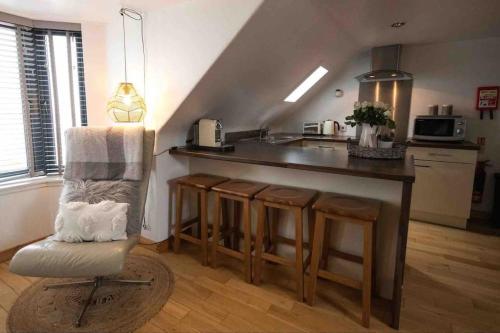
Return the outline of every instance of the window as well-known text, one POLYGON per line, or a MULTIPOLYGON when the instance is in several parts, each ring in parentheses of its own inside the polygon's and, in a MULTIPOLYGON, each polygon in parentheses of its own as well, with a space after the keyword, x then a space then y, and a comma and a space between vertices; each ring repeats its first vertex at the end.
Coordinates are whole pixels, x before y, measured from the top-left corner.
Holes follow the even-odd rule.
POLYGON ((16 31, 14 28, 0 26, 0 151, 2 152, 0 156, 0 174, 7 175, 13 175, 21 173, 26 173, 28 170, 27 145, 25 135, 23 106, 21 90, 20 68, 18 59, 18 55, 16 31))
POLYGON ((294 103, 299 99, 313 86, 325 75, 327 74, 328 70, 322 66, 319 66, 316 70, 303 81, 291 94, 284 99, 285 102, 289 102, 294 103))
POLYGON ((45 29, 5 23, 0 23, 0 152, 0 181, 16 176, 25 175, 33 176, 57 173, 62 173, 64 166, 64 132, 67 128, 87 125, 82 43, 81 32, 75 31, 45 29))

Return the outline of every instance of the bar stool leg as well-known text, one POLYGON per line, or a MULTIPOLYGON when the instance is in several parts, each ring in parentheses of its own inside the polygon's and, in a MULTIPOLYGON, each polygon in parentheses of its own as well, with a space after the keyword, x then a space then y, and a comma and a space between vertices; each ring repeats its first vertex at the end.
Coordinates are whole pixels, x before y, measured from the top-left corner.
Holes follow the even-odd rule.
POLYGON ((236 251, 239 250, 240 238, 240 234, 241 212, 241 206, 239 201, 233 201, 233 236, 232 249, 236 251))
POLYGON ((230 247, 231 237, 229 233, 227 231, 231 228, 228 213, 228 200, 226 199, 221 198, 220 202, 222 214, 222 222, 221 224, 225 234, 224 237, 224 246, 226 247, 230 247))
POLYGON ((191 228, 191 234, 194 238, 194 236, 201 237, 201 193, 196 193, 197 203, 197 216, 198 220, 197 227, 196 231, 194 224, 191 228))
POLYGON ((323 244, 322 249, 322 257, 320 263, 320 268, 323 270, 328 270, 328 260, 330 247, 331 233, 332 224, 325 221, 325 228, 323 244))
POLYGON ((254 278, 253 280, 254 284, 259 285, 261 281, 262 259, 262 252, 264 232, 264 224, 266 217, 266 209, 263 202, 259 200, 257 200, 258 213, 258 217, 256 235, 255 245, 254 272, 254 278))
POLYGON ((276 254, 277 248, 276 243, 277 245, 277 239, 279 227, 279 223, 280 209, 276 208, 269 207, 269 223, 268 246, 271 250, 270 252, 274 254, 276 254))
POLYGON ((308 209, 308 242, 309 246, 308 247, 309 253, 311 256, 312 250, 312 244, 314 236, 314 211, 310 205, 307 209, 308 209))
POLYGON ((303 225, 302 208, 295 208, 294 210, 296 231, 295 229, 296 247, 296 276, 297 294, 297 298, 301 303, 304 299, 304 287, 303 250, 303 225))
POLYGON ((377 284, 376 280, 377 276, 377 272, 376 265, 377 265, 376 254, 377 233, 377 223, 376 220, 373 224, 372 235, 372 288, 371 286, 372 292, 372 296, 375 296, 376 292, 376 284, 377 284))
POLYGON ((203 190, 200 192, 201 196, 201 236, 202 258, 202 265, 206 266, 208 263, 208 233, 207 210, 207 191, 203 190))
POLYGON ((310 275, 309 288, 307 300, 307 303, 312 306, 314 303, 316 294, 316 290, 318 274, 320 259, 322 251, 322 244, 324 239, 325 223, 325 217, 323 213, 317 211, 316 214, 315 221, 314 236, 312 244, 312 251, 310 269, 310 275))
POLYGON ((219 241, 220 233, 220 216, 221 200, 219 192, 215 192, 214 215, 212 235, 211 262, 211 266, 216 269, 217 265, 217 249, 219 241))
POLYGON ((183 189, 181 184, 177 184, 176 193, 176 218, 174 240, 174 252, 177 253, 179 252, 181 239, 180 238, 180 234, 182 230, 182 225, 183 195, 183 189))
POLYGON ((251 217, 250 200, 246 199, 243 203, 243 216, 244 238, 244 270, 246 282, 251 283, 252 279, 251 260, 252 262, 251 253, 251 217))
POLYGON ((364 228, 364 235, 363 258, 363 275, 362 296, 363 300, 362 323, 364 327, 369 327, 371 308, 371 294, 372 272, 372 243, 373 237, 372 233, 373 231, 373 227, 372 223, 365 223, 364 228))

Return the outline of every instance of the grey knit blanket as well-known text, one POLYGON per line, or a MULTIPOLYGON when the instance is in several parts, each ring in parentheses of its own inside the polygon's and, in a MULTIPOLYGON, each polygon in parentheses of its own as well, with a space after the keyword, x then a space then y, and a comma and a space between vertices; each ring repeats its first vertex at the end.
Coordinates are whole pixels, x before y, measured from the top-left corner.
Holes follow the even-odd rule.
POLYGON ((110 180, 122 179, 127 180, 141 180, 143 172, 142 158, 143 156, 143 139, 144 127, 79 127, 69 129, 65 132, 66 146, 66 159, 64 175, 64 179, 79 180, 77 179, 110 180))

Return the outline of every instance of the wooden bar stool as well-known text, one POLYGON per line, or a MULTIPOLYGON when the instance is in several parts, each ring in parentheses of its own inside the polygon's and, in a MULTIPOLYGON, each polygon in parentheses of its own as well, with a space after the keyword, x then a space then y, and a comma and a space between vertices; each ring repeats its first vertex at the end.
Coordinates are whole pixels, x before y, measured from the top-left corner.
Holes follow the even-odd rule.
POLYGON ((208 224, 207 219, 208 193, 212 187, 223 182, 229 178, 204 174, 194 174, 185 176, 177 179, 176 194, 176 220, 174 238, 175 236, 174 247, 174 252, 178 254, 180 246, 181 239, 200 245, 202 254, 202 265, 208 265, 208 224), (183 223, 182 219, 183 201, 183 194, 185 190, 193 191, 197 193, 198 201, 198 218, 192 219, 183 223), (195 224, 198 224, 199 239, 182 231, 193 228, 195 224))
MULTIPOLYGON (((303 249, 303 219, 302 215, 304 207, 308 209, 309 217, 312 211, 311 204, 317 192, 313 190, 282 186, 272 185, 260 192, 255 197, 258 201, 258 220, 255 245, 255 260, 254 283, 257 285, 261 283, 262 261, 269 261, 283 265, 295 267, 297 291, 297 297, 299 301, 303 301, 304 297, 304 287, 303 280, 304 272, 303 249), (295 223, 295 240, 288 239, 277 235, 276 225, 269 238, 271 243, 271 249, 267 249, 263 252, 264 231, 266 219, 266 207, 291 211, 294 215, 295 223), (274 249, 279 241, 290 244, 295 244, 295 261, 289 260, 283 257, 276 255, 274 249)), ((312 219, 308 218, 310 231, 312 227, 312 219)))
MULTIPOLYGON (((212 267, 216 269, 217 263, 217 252, 220 252, 243 261, 245 278, 248 283, 252 282, 251 257, 251 201, 256 194, 268 186, 267 184, 244 180, 238 180, 234 179, 217 185, 211 188, 215 193, 215 202, 214 217, 212 235, 212 267), (239 251, 234 245, 237 241, 239 246, 239 221, 234 220, 233 229, 228 229, 223 233, 231 232, 234 236, 233 247, 232 249, 219 244, 220 232, 220 217, 222 212, 221 203, 224 200, 230 200, 241 203, 243 207, 243 226, 244 244, 243 251, 239 251)), ((235 205, 233 209, 238 210, 239 205, 235 205)))
POLYGON ((371 309, 372 273, 374 277, 374 268, 375 244, 374 240, 376 236, 375 228, 376 222, 380 212, 381 202, 374 200, 330 193, 323 193, 313 205, 316 217, 310 267, 310 280, 307 301, 310 306, 314 304, 318 276, 362 291, 362 323, 364 327, 369 327, 371 309), (329 249, 329 241, 330 237, 329 232, 325 234, 325 225, 326 221, 331 223, 338 222, 354 223, 363 226, 363 257, 361 258, 351 254, 343 253, 339 251, 332 251, 333 254, 345 259, 362 263, 363 267, 363 277, 361 282, 346 276, 330 272, 326 270, 326 263, 328 259, 329 249), (324 268, 320 268, 320 260, 322 256, 324 268))

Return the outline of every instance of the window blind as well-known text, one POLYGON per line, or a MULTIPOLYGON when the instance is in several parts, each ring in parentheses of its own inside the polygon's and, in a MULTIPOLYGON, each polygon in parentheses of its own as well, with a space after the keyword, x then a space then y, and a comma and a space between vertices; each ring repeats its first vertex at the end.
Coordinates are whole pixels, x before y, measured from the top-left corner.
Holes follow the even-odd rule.
POLYGON ((0 153, 0 175, 5 176, 12 176, 27 173, 29 169, 28 162, 27 147, 23 106, 23 95, 16 28, 4 25, 0 25, 0 153))
POLYGON ((23 26, 0 25, 0 148, 2 152, 0 159, 0 179, 11 176, 23 174, 37 175, 57 173, 62 173, 64 166, 64 131, 71 126, 87 126, 87 119, 83 59, 83 50, 81 33, 77 31, 50 30, 23 26))

